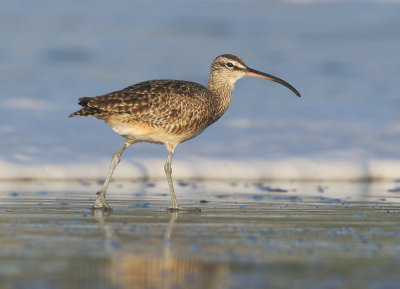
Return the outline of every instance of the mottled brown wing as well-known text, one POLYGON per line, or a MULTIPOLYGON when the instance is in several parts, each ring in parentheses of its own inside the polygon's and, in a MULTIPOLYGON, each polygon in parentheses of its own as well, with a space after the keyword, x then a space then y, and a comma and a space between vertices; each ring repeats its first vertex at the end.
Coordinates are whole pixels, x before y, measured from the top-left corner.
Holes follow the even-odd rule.
POLYGON ((148 82, 144 82, 126 88, 122 90, 109 93, 105 95, 95 97, 90 99, 86 104, 88 107, 99 110, 103 113, 133 113, 146 110, 150 108, 152 102, 157 96, 151 93, 151 86, 148 82))
POLYGON ((151 80, 127 87, 122 90, 110 93, 105 95, 92 98, 80 98, 80 104, 84 107, 79 111, 70 115, 88 116, 92 115, 100 119, 103 119, 111 125, 111 120, 118 123, 135 122, 145 123, 150 126, 163 128, 172 133, 177 133, 185 131, 194 131, 197 133, 201 132, 211 122, 213 107, 213 103, 210 99, 210 92, 203 86, 199 84, 191 82, 174 80, 151 80))
POLYGON ((196 106, 203 104, 208 96, 206 88, 196 83, 173 80, 151 80, 127 87, 122 90, 110 93, 105 95, 92 98, 86 102, 87 107, 94 109, 99 110, 103 113, 128 113, 134 116, 142 116, 147 115, 152 118, 164 118, 169 116, 173 116, 179 112, 196 112, 196 106))

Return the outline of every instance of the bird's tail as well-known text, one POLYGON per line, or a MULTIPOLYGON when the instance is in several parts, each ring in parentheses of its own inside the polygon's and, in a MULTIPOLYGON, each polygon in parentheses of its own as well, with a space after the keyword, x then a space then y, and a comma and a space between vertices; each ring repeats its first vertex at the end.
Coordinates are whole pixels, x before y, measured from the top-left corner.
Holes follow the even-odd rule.
POLYGON ((70 114, 69 117, 80 116, 93 116, 102 112, 99 109, 90 107, 89 108, 88 103, 92 98, 90 97, 82 97, 84 98, 79 98, 79 103, 77 103, 83 107, 83 108, 78 111, 75 112, 70 114))

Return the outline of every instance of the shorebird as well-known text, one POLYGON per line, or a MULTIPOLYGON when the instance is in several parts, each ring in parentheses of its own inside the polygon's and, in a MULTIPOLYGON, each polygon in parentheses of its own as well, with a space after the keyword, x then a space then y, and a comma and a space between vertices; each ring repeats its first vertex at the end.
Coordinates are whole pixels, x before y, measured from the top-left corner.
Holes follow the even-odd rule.
POLYGON ((237 80, 246 76, 263 78, 284 85, 300 97, 300 93, 291 85, 285 81, 272 75, 249 68, 240 58, 231 54, 218 55, 212 63, 209 75, 208 86, 204 86, 194 82, 178 80, 152 80, 141 82, 117 91, 100 96, 79 98, 79 104, 83 107, 69 116, 93 116, 106 122, 116 132, 125 138, 125 142, 119 151, 114 154, 101 191, 97 193, 98 197, 93 205, 93 209, 110 208, 105 199, 106 192, 115 167, 120 161, 121 156, 125 149, 136 142, 147 142, 163 144, 167 147, 168 153, 164 168, 173 205, 168 210, 184 210, 177 203, 173 184, 171 164, 174 151, 178 144, 195 137, 221 117, 230 105, 234 85, 237 80))

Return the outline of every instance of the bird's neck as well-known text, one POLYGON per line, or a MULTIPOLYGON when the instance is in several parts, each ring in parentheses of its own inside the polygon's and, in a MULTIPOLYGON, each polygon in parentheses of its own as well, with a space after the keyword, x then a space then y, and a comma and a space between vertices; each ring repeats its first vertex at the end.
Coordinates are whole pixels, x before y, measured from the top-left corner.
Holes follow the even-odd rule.
POLYGON ((232 93, 234 89, 234 85, 232 82, 232 84, 227 81, 223 81, 210 77, 209 79, 208 88, 211 93, 212 93, 214 101, 215 101, 215 107, 216 117, 215 121, 223 115, 230 105, 232 93))

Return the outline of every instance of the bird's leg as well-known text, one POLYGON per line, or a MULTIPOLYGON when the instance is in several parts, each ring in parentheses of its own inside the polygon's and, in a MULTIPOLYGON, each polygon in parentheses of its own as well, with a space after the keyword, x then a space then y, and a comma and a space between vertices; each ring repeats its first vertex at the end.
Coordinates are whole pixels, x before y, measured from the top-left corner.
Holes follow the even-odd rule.
POLYGON ((172 202, 172 207, 169 208, 169 210, 179 210, 181 209, 178 205, 175 194, 172 178, 171 173, 172 175, 171 161, 172 163, 173 150, 170 150, 169 148, 169 153, 166 161, 164 167, 165 172, 169 188, 171 196, 172 202))
POLYGON ((106 191, 107 189, 113 173, 117 164, 120 162, 120 158, 125 149, 133 143, 134 142, 128 142, 126 141, 120 150, 114 154, 111 163, 105 180, 102 188, 101 191, 97 192, 98 197, 93 206, 94 209, 102 209, 100 208, 108 209, 110 208, 108 204, 106 203, 105 199, 106 191))
POLYGON ((177 201, 176 198, 174 188, 171 173, 172 175, 172 170, 171 165, 172 161, 173 153, 175 147, 168 147, 169 154, 165 163, 164 168, 171 196, 172 204, 172 206, 167 210, 172 212, 177 211, 185 211, 198 212, 202 211, 198 208, 183 208, 179 206, 177 201))

